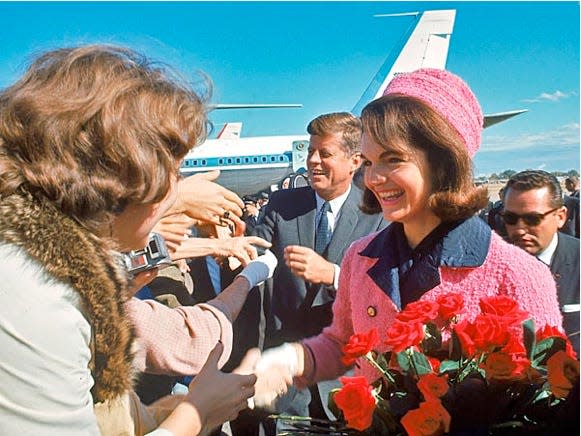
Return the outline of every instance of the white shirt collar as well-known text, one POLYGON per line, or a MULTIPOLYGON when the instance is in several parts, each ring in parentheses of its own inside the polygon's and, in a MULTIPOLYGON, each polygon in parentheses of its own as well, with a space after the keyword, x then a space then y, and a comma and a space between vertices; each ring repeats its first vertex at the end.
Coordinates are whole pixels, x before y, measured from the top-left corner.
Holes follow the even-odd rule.
POLYGON ((558 234, 556 231, 554 235, 548 246, 541 252, 536 255, 537 258, 547 265, 550 266, 552 258, 556 250, 558 243, 558 234))
MULTIPOLYGON (((340 215, 341 209, 347 198, 351 190, 351 185, 349 185, 347 191, 343 194, 333 199, 328 201, 333 219, 330 223, 331 228, 334 229, 334 223, 336 223, 340 215)), ((316 198, 316 202, 317 216, 320 215, 321 209, 323 204, 326 200, 322 198, 315 192, 316 198)))

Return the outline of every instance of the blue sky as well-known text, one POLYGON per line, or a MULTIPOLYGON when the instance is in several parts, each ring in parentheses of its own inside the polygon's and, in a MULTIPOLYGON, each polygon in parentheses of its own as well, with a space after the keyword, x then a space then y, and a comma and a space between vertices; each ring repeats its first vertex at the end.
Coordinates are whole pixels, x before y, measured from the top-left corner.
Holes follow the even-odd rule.
POLYGON ((393 13, 435 9, 457 9, 457 15, 446 68, 464 77, 478 97, 485 113, 527 108, 530 112, 485 131, 482 146, 475 159, 475 175, 531 168, 564 171, 579 168, 579 18, 579 2, 177 2, 173 3, 151 2, 0 2, 0 87, 7 86, 21 74, 30 56, 43 50, 65 45, 101 42, 127 45, 173 66, 186 77, 195 80, 198 71, 204 71, 213 81, 213 103, 302 103, 301 109, 267 109, 215 111, 212 116, 217 131, 225 121, 243 121, 242 136, 303 134, 309 120, 321 113, 351 109, 371 79, 409 24, 410 17, 374 18, 373 14, 393 13))

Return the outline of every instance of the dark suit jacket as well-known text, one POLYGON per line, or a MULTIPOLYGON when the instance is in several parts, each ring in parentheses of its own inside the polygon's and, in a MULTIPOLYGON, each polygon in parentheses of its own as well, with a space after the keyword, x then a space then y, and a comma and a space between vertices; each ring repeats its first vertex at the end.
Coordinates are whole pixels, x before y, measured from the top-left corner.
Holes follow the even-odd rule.
MULTIPOLYGON (((555 253, 551 262, 550 268, 556 280, 558 297, 561 308, 568 305, 578 305, 580 301, 580 240, 568 235, 558 232, 558 244, 555 253)), ((567 335, 569 335, 575 351, 579 354, 579 341, 580 315, 579 311, 563 313, 563 326, 567 335)))
MULTIPOLYGON (((311 187, 300 188, 277 191, 273 193, 265 211, 264 217, 255 229, 255 234, 273 243, 271 250, 280 261, 273 275, 271 308, 275 323, 275 331, 268 332, 267 345, 277 345, 285 341, 295 341, 319 333, 331 320, 331 307, 336 291, 332 286, 313 286, 293 274, 284 263, 284 248, 290 245, 299 245, 314 249, 316 205, 315 193, 311 187)), ((347 248, 354 240, 385 227, 386 224, 381 214, 365 215, 358 208, 363 192, 353 185, 351 191, 342 207, 339 220, 336 224, 331 239, 324 256, 328 261, 339 265, 347 248)))
MULTIPOLYGON (((271 249, 279 261, 272 279, 266 282, 265 291, 265 312, 267 323, 265 339, 265 349, 290 341, 295 341, 317 334, 332 321, 332 305, 336 292, 332 286, 312 285, 294 275, 284 262, 284 248, 290 245, 299 245, 314 249, 316 206, 315 193, 311 186, 277 191, 272 194, 263 216, 255 228, 253 233, 273 243, 271 249)), ((342 208, 324 257, 331 262, 339 266, 346 250, 353 241, 387 226, 381 214, 365 215, 358 208, 361 201, 362 191, 352 184, 350 192, 342 208)), ((322 389, 320 385, 321 402, 326 406, 328 388, 322 389)))

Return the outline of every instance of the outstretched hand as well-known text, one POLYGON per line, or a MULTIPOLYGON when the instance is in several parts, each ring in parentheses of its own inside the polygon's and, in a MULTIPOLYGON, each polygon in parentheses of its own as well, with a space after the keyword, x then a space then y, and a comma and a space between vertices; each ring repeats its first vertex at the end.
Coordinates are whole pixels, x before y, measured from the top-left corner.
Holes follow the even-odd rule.
POLYGON ((229 223, 233 223, 235 228, 244 226, 241 217, 243 212, 244 204, 238 195, 214 182, 218 178, 220 171, 216 170, 205 173, 199 173, 188 177, 179 181, 178 186, 178 198, 171 212, 182 212, 194 219, 198 220, 203 223, 207 223, 222 226, 228 226, 229 223))
POLYGON ((247 400, 255 394, 256 375, 242 372, 229 374, 221 372, 218 368, 218 362, 224 347, 220 341, 209 355, 205 364, 190 384, 187 399, 194 406, 198 413, 204 429, 214 428, 227 421, 235 419, 241 410, 247 408, 247 400))

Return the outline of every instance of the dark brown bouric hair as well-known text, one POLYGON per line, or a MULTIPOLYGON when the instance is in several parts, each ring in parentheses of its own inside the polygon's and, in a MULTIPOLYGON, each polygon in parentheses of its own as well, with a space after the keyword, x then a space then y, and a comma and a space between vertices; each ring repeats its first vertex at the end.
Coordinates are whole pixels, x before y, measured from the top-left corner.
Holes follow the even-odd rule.
POLYGON ((167 68, 152 62, 132 50, 115 46, 92 45, 59 49, 42 54, 32 63, 21 79, 11 86, 0 91, 0 196, 7 196, 21 189, 46 197, 63 213, 75 219, 93 232, 109 222, 129 204, 152 203, 162 200, 170 189, 171 178, 177 174, 180 162, 190 149, 205 139, 209 127, 205 104, 210 92, 210 85, 203 76, 200 82, 203 91, 196 92, 167 68))
MULTIPOLYGON (((400 141, 425 152, 431 171, 433 191, 428 200, 430 209, 443 221, 453 221, 468 218, 488 204, 487 187, 476 187, 473 181, 472 162, 465 145, 457 131, 444 120, 438 113, 425 103, 417 98, 398 94, 389 94, 371 102, 363 109, 361 117, 364 131, 379 145, 393 147, 396 142, 400 141)), ((375 196, 369 189, 365 189, 361 209, 366 213, 381 213, 381 208, 375 196)))

